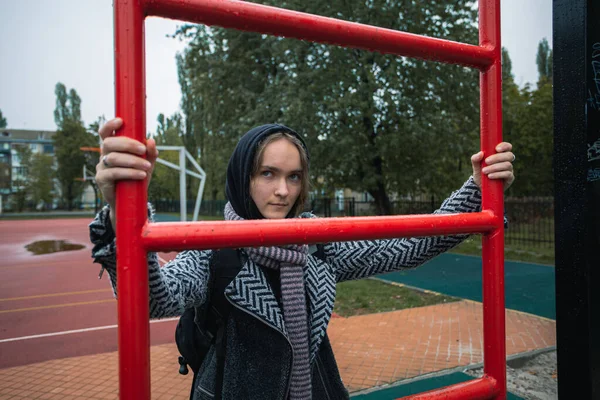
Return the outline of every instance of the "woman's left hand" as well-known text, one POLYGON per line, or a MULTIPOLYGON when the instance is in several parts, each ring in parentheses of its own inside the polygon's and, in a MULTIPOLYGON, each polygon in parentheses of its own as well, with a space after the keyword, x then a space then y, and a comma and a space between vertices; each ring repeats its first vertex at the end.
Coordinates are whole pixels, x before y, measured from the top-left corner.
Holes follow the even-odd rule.
POLYGON ((481 188, 481 184, 482 174, 488 175, 489 179, 499 179, 503 181, 504 190, 506 191, 511 185, 515 179, 512 164, 515 160, 515 156, 512 151, 512 145, 507 142, 502 142, 496 146, 496 154, 489 156, 485 159, 486 166, 482 169, 481 165, 483 160, 483 151, 473 155, 471 159, 473 170, 473 177, 476 184, 481 188))

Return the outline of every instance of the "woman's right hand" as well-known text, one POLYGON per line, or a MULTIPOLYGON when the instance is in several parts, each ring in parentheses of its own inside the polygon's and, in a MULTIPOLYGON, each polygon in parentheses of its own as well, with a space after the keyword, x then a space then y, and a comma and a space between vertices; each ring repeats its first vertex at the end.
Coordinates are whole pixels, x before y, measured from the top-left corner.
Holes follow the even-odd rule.
POLYGON ((111 206, 111 221, 115 228, 115 190, 116 182, 120 180, 140 180, 148 178, 147 183, 149 183, 158 153, 154 139, 147 140, 145 145, 132 138, 114 136, 114 132, 122 126, 123 122, 119 117, 105 123, 98 131, 102 141, 101 148, 100 161, 96 167, 96 182, 105 200, 111 206))

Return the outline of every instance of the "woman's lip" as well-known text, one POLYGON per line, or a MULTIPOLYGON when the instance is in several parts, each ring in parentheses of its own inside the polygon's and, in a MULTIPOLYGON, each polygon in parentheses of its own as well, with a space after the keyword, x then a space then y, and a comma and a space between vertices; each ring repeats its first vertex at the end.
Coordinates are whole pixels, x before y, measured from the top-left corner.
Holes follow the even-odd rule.
POLYGON ((271 205, 280 207, 284 207, 288 205, 287 204, 273 203, 271 203, 271 205))

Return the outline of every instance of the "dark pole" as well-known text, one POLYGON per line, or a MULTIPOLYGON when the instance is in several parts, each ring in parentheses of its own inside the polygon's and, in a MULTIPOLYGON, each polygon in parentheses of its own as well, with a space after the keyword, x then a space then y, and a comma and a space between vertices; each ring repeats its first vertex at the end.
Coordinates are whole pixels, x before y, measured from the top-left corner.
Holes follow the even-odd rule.
POLYGON ((553 7, 554 32, 553 36, 554 106, 554 147, 556 262, 556 287, 558 382, 559 398, 600 399, 600 31, 598 23, 600 19, 600 0, 554 0, 553 7))

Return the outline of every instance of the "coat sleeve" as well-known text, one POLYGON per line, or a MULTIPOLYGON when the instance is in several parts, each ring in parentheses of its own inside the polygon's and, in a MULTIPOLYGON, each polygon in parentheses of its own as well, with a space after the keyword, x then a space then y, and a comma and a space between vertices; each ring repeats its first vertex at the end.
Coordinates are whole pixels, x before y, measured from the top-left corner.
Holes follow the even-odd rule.
MULTIPOLYGON (((178 254, 175 259, 161 267, 159 261, 157 253, 148 253, 149 283, 149 305, 151 318, 160 318, 178 316, 187 308, 201 305, 206 301, 209 277, 209 265, 212 251, 183 251, 178 254)), ((117 296, 117 278, 115 234, 111 225, 108 206, 106 206, 98 214, 89 226, 91 243, 93 243, 92 256, 94 262, 101 264, 100 279, 104 271, 108 272, 114 295, 117 296)), ((152 221, 152 211, 149 205, 149 217, 152 221)))
MULTIPOLYGON (((337 282, 363 278, 393 271, 417 267, 434 257, 456 246, 470 235, 446 236, 392 239, 369 241, 336 242, 325 245, 325 254, 326 260, 334 269, 337 282)), ((441 206, 434 214, 476 212, 481 210, 481 192, 471 177, 462 187, 443 202, 441 206)))

